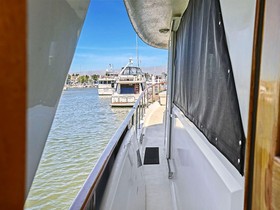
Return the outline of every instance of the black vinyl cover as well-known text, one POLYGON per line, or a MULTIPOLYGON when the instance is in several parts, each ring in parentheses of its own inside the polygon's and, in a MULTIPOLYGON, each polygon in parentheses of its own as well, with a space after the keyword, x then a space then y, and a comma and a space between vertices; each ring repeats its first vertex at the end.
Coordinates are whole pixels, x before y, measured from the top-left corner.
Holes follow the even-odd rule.
POLYGON ((222 17, 219 0, 190 0, 188 7, 182 19, 177 33, 175 53, 175 76, 174 103, 197 127, 206 137, 236 168, 243 176, 244 159, 245 139, 241 118, 238 100, 235 86, 233 73, 226 40, 222 17))

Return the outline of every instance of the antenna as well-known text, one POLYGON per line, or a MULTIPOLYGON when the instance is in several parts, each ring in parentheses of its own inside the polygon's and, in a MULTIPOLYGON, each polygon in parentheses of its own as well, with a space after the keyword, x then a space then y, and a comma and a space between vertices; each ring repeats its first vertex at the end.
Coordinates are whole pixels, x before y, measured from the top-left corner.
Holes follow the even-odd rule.
POLYGON ((139 60, 138 47, 138 38, 136 33, 136 50, 137 64, 139 68, 139 60))

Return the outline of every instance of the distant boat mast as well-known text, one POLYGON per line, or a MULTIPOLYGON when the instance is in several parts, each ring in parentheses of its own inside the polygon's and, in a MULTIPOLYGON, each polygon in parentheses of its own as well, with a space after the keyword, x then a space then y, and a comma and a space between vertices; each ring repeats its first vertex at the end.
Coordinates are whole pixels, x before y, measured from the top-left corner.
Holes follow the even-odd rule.
POLYGON ((139 68, 139 60, 138 47, 138 38, 136 33, 136 52, 137 64, 139 68))
POLYGON ((109 64, 109 67, 112 72, 113 70, 113 65, 111 64, 109 64))

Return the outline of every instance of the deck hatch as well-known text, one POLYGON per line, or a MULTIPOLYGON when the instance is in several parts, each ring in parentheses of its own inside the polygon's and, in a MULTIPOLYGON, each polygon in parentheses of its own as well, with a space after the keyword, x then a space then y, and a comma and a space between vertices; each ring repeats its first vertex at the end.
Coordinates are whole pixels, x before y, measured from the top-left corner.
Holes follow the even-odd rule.
POLYGON ((159 148, 157 147, 146 147, 145 151, 144 164, 144 165, 155 164, 159 164, 159 148))

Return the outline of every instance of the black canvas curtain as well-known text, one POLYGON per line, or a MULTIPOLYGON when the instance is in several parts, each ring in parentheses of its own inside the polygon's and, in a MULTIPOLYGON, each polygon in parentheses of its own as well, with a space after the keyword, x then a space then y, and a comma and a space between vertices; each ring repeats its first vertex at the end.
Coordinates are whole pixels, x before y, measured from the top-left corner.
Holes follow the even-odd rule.
POLYGON ((243 175, 244 157, 245 137, 243 129, 232 68, 227 46, 219 0, 190 0, 188 7, 183 17, 177 33, 175 53, 175 81, 174 102, 181 110, 197 127, 206 137, 236 168, 243 175))

